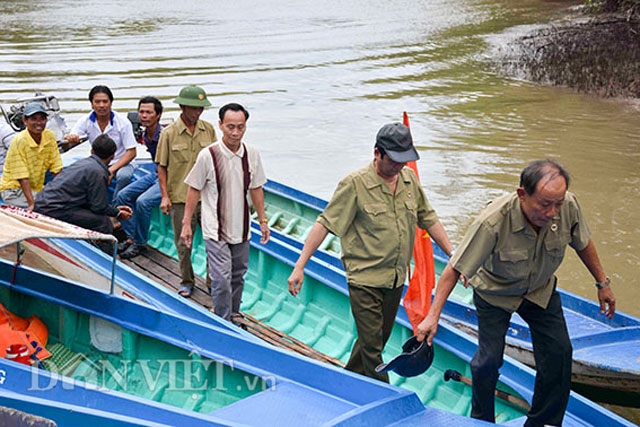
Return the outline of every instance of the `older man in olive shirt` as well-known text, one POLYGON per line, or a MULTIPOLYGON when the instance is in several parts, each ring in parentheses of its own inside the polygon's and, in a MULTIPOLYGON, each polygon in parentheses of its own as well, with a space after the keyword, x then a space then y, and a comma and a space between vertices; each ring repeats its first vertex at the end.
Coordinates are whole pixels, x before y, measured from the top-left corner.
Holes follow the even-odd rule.
POLYGON ((340 182, 331 200, 313 227, 288 282, 290 293, 294 296, 298 294, 302 285, 305 265, 329 232, 340 237, 343 251, 342 260, 346 271, 352 312, 355 320, 358 337, 345 369, 388 382, 388 373, 378 373, 374 370, 382 361, 382 352, 391 332, 395 320, 413 249, 416 226, 426 230, 441 248, 449 254, 453 248, 442 225, 426 197, 414 172, 409 168, 404 167, 406 162, 417 160, 419 156, 414 147, 409 128, 399 123, 384 125, 377 134, 373 162, 367 166, 350 174, 340 182))
MULTIPOLYGON (((191 247, 185 246, 180 237, 188 187, 184 181, 193 166, 200 151, 217 140, 213 124, 199 119, 205 107, 211 106, 203 89, 197 86, 191 85, 181 89, 178 97, 173 101, 181 107, 181 116, 163 130, 158 143, 155 160, 158 165, 158 179, 161 195, 160 209, 163 213, 171 215, 174 234, 174 241, 178 254, 181 276, 181 285, 178 291, 183 297, 190 297, 193 289, 195 279, 191 259, 191 247)), ((195 214, 192 218, 192 230, 200 221, 200 204, 198 203, 195 214)))
POLYGON ((615 300, 606 275, 600 263, 590 232, 575 196, 568 191, 569 175, 562 166, 552 160, 539 160, 531 163, 523 170, 518 191, 494 200, 479 216, 466 234, 461 245, 441 275, 433 303, 428 314, 418 328, 418 339, 426 337, 429 343, 435 334, 439 317, 445 302, 461 274, 468 278, 474 288, 474 302, 478 316, 479 346, 471 364, 473 379, 472 417, 495 422, 494 392, 503 358, 506 334, 512 313, 517 312, 530 326, 537 370, 533 401, 525 426, 561 425, 568 401, 571 383, 572 348, 563 314, 554 274, 562 261, 567 244, 573 248, 595 279, 602 314, 612 319, 615 309, 615 300))

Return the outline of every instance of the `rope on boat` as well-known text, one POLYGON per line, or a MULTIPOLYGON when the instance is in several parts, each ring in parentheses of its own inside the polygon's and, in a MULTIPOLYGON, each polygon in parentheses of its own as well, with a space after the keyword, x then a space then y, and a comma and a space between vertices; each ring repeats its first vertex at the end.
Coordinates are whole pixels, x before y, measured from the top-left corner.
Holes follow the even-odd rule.
POLYGON ((345 365, 342 361, 318 351, 309 346, 303 342, 289 335, 270 326, 250 315, 246 313, 241 313, 244 317, 234 319, 234 322, 245 327, 247 331, 269 343, 278 347, 288 349, 316 360, 332 364, 339 367, 344 367, 345 365))

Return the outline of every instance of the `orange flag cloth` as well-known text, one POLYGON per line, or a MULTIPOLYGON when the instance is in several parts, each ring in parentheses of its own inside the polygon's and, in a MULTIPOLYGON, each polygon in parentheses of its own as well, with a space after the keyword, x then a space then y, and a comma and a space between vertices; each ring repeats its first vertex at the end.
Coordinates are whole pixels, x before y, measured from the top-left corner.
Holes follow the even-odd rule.
MULTIPOLYGON (((431 303, 432 292, 435 285, 435 270, 432 244, 429 234, 416 226, 416 235, 413 252, 413 256, 415 267, 412 275, 410 270, 410 278, 409 285, 404 297, 403 302, 404 307, 413 328, 415 334, 417 331, 417 327, 427 314, 431 303)), ((412 168, 419 180, 419 175, 416 162, 414 160, 406 165, 412 168)), ((407 113, 403 112, 403 123, 409 128, 409 121, 407 113)))

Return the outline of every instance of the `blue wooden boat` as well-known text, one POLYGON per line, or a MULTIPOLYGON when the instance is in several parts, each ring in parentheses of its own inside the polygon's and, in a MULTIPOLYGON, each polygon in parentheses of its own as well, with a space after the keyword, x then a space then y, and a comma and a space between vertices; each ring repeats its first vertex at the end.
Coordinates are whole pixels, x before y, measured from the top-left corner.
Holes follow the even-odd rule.
MULTIPOLYGON (((572 370, 574 383, 599 388, 640 394, 640 319, 617 310, 612 321, 601 314, 597 303, 559 288, 569 332, 574 349, 572 370)), ((265 188, 266 194, 267 214, 270 219, 270 226, 288 237, 287 243, 299 249, 317 216, 326 206, 325 201, 276 182, 268 182, 265 188)), ((472 289, 458 285, 445 305, 442 315, 442 320, 467 333, 477 337, 477 320, 472 301, 472 289)), ((532 343, 528 326, 517 314, 512 317, 511 326, 508 331, 506 353, 529 366, 534 367, 532 343)), ((339 238, 329 235, 316 256, 336 268, 341 269, 339 238)), ((435 269, 438 276, 448 261, 448 257, 434 244, 435 269)), ((636 405, 640 405, 640 399, 636 399, 636 405)))
MULTIPOLYGON (((343 362, 347 358, 355 336, 355 329, 350 313, 344 272, 332 264, 332 259, 313 258, 308 266, 305 292, 295 298, 288 296, 286 279, 299 253, 299 249, 291 245, 291 237, 275 231, 268 245, 259 244, 259 232, 253 231, 250 266, 242 309, 245 313, 335 359, 343 362)), ((436 340, 436 360, 427 373, 419 377, 403 378, 392 374, 392 383, 414 392, 427 408, 442 410, 450 414, 466 416, 470 413, 470 388, 462 383, 445 382, 443 373, 451 368, 470 376, 469 362, 477 346, 468 336, 444 324, 436 340)), ((218 328, 240 334, 245 334, 232 324, 220 321, 208 311, 166 289, 155 281, 117 261, 115 265, 115 292, 133 296, 163 311, 205 322, 214 322, 218 328)), ((106 277, 112 272, 112 259, 83 242, 55 240, 56 252, 79 263, 88 261, 90 269, 106 277)), ((573 393, 564 425, 589 425, 591 419, 610 424, 629 425, 626 421, 579 395, 573 393)), ((508 357, 501 371, 500 390, 527 400, 531 399, 534 377, 533 372, 508 357)), ((149 245, 168 253, 174 250, 168 217, 155 212, 149 245)), ((401 310, 384 356, 386 360, 399 353, 403 342, 412 334, 405 311, 401 310)), ((521 425, 526 410, 497 399, 497 421, 505 425, 521 425)), ((204 274, 204 264, 196 257, 196 271, 204 274)), ((203 255, 202 243, 196 240, 196 251, 203 255)))

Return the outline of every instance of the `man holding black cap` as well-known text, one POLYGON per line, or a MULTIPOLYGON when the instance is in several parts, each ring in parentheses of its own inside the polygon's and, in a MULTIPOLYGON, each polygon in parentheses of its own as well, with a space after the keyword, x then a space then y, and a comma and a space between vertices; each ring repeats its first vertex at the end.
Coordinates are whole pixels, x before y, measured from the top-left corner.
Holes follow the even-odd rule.
POLYGON ((38 102, 31 102, 25 106, 23 113, 23 119, 26 129, 17 134, 9 147, 3 173, 0 182, 0 193, 5 203, 11 205, 33 210, 35 194, 43 189, 45 181, 45 174, 48 169, 54 176, 62 170, 63 166, 54 132, 46 128, 48 114, 44 106, 38 102))
POLYGON ((414 147, 409 128, 399 122, 382 126, 377 135, 373 163, 350 174, 341 180, 331 200, 312 228, 288 282, 290 293, 295 296, 300 292, 303 281, 305 266, 329 232, 340 237, 342 246, 342 259, 346 272, 352 310, 358 335, 345 369, 388 382, 387 372, 378 373, 374 370, 382 361, 382 351, 390 335, 394 323, 413 250, 416 226, 426 230, 439 246, 447 253, 454 251, 445 230, 427 199, 414 172, 409 168, 404 167, 407 162, 418 160, 419 156, 414 147))
POLYGON ((521 171, 519 187, 514 191, 499 197, 486 206, 467 231, 456 254, 452 257, 439 278, 436 293, 427 315, 417 328, 417 338, 431 343, 436 333, 443 306, 462 274, 473 287, 473 302, 476 310, 478 330, 478 348, 470 364, 473 378, 471 417, 495 423, 495 390, 503 360, 505 340, 513 312, 517 313, 529 325, 537 373, 532 403, 524 426, 561 426, 571 391, 572 345, 568 332, 555 274, 563 259, 567 245, 572 247, 595 280, 601 314, 612 320, 615 312, 615 298, 576 196, 568 191, 570 180, 569 172, 558 162, 548 159, 532 161, 521 171))

